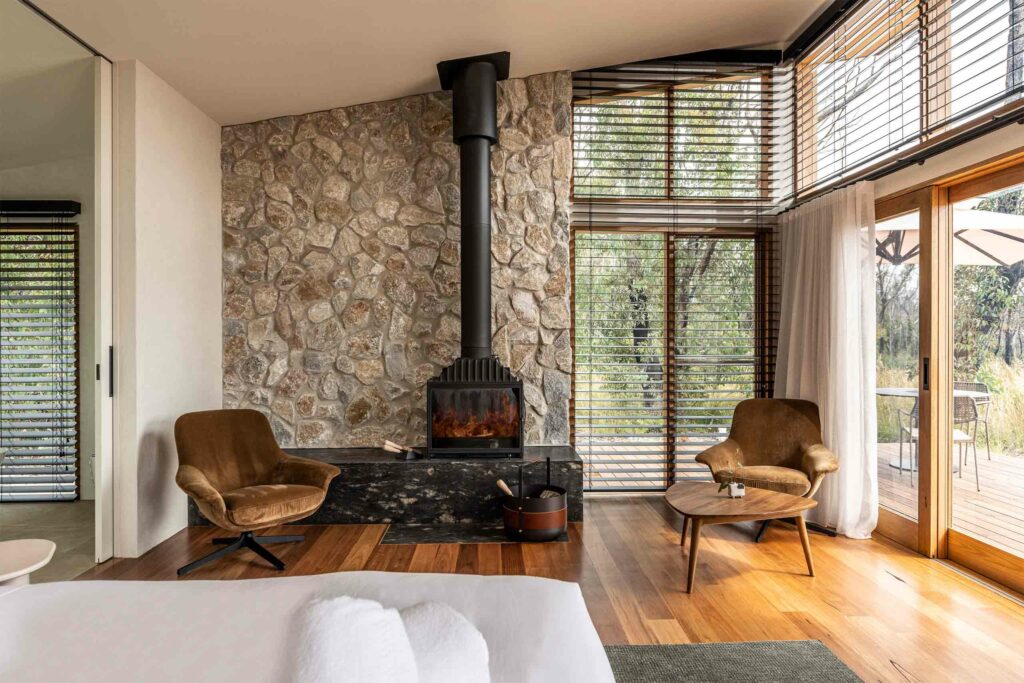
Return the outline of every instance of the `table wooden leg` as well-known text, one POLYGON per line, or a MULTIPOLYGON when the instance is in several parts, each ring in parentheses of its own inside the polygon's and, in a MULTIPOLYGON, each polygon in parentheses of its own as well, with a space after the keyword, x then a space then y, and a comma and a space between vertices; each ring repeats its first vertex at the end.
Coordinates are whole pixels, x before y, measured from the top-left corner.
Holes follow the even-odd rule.
POLYGON ((688 561, 687 589, 686 592, 691 593, 694 585, 695 575, 697 564, 698 551, 701 529, 703 521, 698 517, 692 520, 692 527, 688 561))
POLYGON ((680 545, 685 547, 687 532, 688 531, 689 517, 684 515, 681 535, 680 545))
POLYGON ((795 518, 795 519, 804 553, 809 575, 812 577, 815 576, 808 531, 802 514, 795 518))

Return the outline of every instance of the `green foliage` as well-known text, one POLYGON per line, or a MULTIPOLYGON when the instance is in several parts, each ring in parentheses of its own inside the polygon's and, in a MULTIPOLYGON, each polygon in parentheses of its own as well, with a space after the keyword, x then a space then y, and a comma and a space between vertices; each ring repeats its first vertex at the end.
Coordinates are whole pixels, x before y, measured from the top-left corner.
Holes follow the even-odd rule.
POLYGON ((668 277, 674 277, 674 327, 677 397, 676 427, 680 434, 717 436, 727 423, 737 400, 753 395, 754 339, 754 246, 752 240, 696 238, 658 234, 577 233, 575 249, 576 301, 575 353, 576 357, 576 415, 578 432, 600 436, 643 436, 660 439, 666 433, 665 410, 668 404, 666 373, 668 277), (666 275, 666 250, 669 239, 674 242, 672 272, 666 275))

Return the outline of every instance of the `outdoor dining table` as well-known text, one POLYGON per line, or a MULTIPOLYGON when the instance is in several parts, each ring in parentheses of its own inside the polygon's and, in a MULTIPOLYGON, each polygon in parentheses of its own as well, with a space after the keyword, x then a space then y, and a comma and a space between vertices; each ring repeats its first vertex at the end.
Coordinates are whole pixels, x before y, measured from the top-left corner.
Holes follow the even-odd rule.
MULTIPOLYGON (((878 387, 875 394, 882 397, 899 398, 917 398, 920 394, 918 388, 890 387, 878 387)), ((978 400, 989 398, 989 394, 981 391, 954 389, 953 394, 954 398, 971 398, 978 400)), ((906 459, 907 464, 901 467, 899 456, 893 456, 889 462, 890 467, 904 471, 918 471, 914 457, 906 459)), ((958 468, 954 462, 954 473, 958 468)))

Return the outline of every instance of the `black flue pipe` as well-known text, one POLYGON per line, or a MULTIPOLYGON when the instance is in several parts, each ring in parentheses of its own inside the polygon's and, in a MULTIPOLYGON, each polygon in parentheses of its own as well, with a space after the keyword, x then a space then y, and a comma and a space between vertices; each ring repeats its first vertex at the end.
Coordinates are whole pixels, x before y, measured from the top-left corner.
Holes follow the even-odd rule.
POLYGON ((440 62, 437 66, 442 88, 452 90, 453 104, 453 139, 460 147, 461 273, 461 337, 462 357, 475 359, 491 357, 491 256, 490 147, 497 142, 496 100, 497 82, 508 77, 509 54, 505 52, 440 62))

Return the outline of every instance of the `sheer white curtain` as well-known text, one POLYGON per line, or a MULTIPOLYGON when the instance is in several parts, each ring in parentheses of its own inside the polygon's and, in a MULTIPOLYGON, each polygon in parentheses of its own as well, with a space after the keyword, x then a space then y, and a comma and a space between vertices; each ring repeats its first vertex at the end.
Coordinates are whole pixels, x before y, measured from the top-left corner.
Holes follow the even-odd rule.
POLYGON ((861 183, 826 194, 783 214, 780 221, 782 290, 775 396, 811 400, 820 406, 824 443, 837 455, 841 469, 826 477, 817 495, 819 507, 807 516, 852 538, 868 538, 876 525, 878 508, 875 388, 874 198, 871 183, 861 183))

